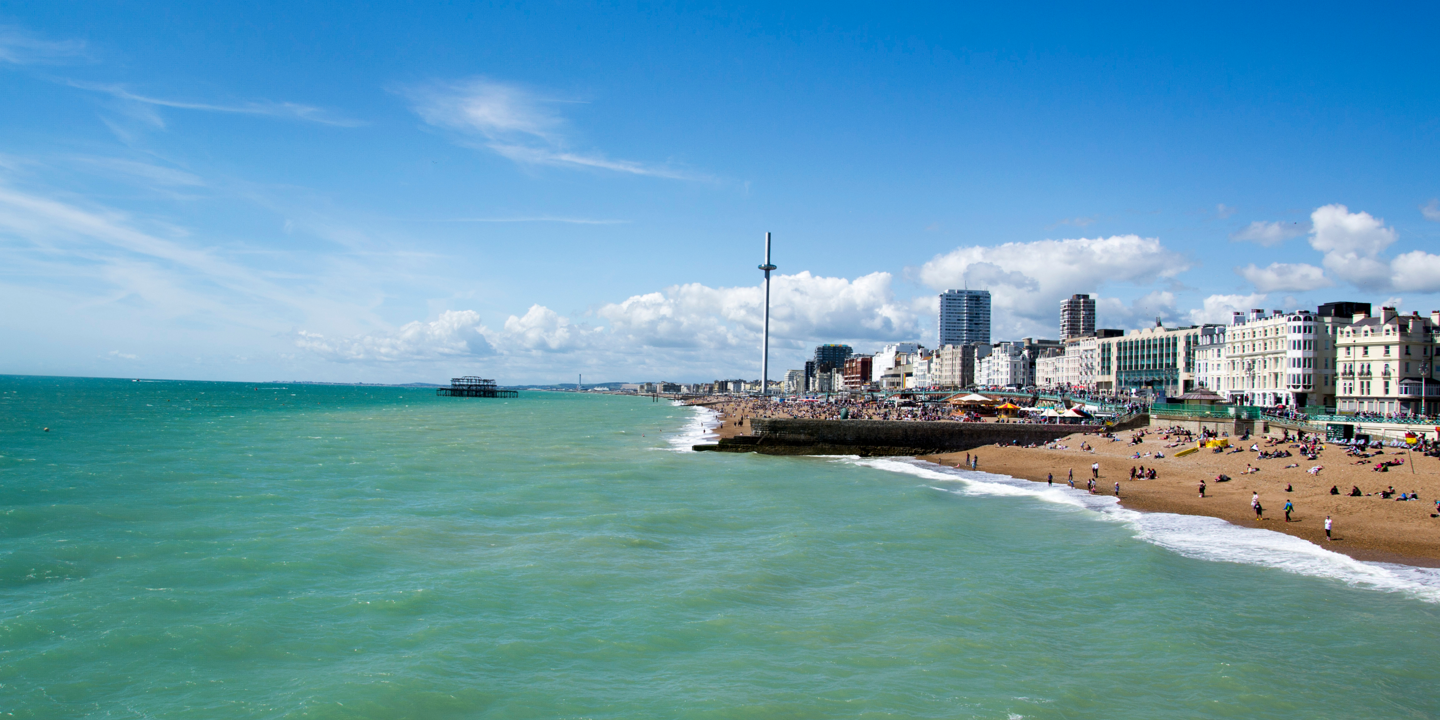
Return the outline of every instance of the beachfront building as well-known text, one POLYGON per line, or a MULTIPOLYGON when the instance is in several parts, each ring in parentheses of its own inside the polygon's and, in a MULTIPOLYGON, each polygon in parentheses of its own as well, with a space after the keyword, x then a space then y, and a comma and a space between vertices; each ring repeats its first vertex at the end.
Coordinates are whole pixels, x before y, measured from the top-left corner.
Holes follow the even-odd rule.
POLYGON ((802 369, 792 369, 786 371, 784 379, 783 392, 786 394, 799 394, 807 391, 805 371, 802 369))
POLYGON ((978 361, 975 381, 976 385, 998 387, 1023 387, 1031 384, 1030 363, 1022 343, 1008 342, 992 344, 990 353, 978 361))
POLYGON ((868 355, 856 355, 847 359, 842 370, 843 387, 852 390, 861 390, 870 385, 872 372, 873 358, 868 355))
POLYGON ((1204 387, 1221 395, 1226 375, 1225 352, 1226 326, 1215 326, 1205 326, 1199 338, 1199 344, 1195 351, 1195 384, 1199 387, 1204 387))
POLYGON ((1069 298, 1061 301, 1060 322, 1060 335, 1061 341, 1076 338, 1095 335, 1096 304, 1094 299, 1088 294, 1075 294, 1069 298))
POLYGON ((1034 385, 1039 388, 1046 389, 1054 389, 1062 387, 1064 383, 1065 365, 1066 359, 1064 355, 1054 355, 1038 358, 1035 363, 1034 385))
POLYGON ((1113 392, 1133 392, 1146 390, 1163 397, 1179 396, 1195 387, 1195 354, 1201 333, 1214 325, 1165 328, 1158 320, 1154 327, 1132 331, 1124 336, 1100 339, 1096 389, 1113 392))
POLYGON ((1234 313, 1224 344, 1224 365, 1226 374, 1221 387, 1212 388, 1236 403, 1265 406, 1284 405, 1295 407, 1334 407, 1337 399, 1336 355, 1339 336, 1355 319, 1369 317, 1369 303, 1338 302, 1321 305, 1315 312, 1300 310, 1288 313, 1255 309, 1247 313, 1234 313))
POLYGON ((932 374, 935 358, 935 353, 922 349, 916 355, 912 356, 911 363, 912 371, 906 385, 907 389, 931 389, 934 385, 932 374))
POLYGON ((1099 363, 1099 343, 1101 339, 1124 336, 1124 331, 1117 329, 1100 329, 1092 336, 1072 338, 1063 341, 1063 369, 1058 387, 1080 390, 1095 390, 1099 363))
POLYGON ((991 296, 988 290, 948 290, 939 296, 938 331, 938 345, 959 345, 971 343, 989 344, 991 336, 991 296))
POLYGON ((1337 409, 1341 412, 1363 412, 1389 414, 1434 414, 1440 410, 1440 384, 1434 362, 1440 344, 1440 310, 1425 318, 1417 313, 1401 316, 1395 308, 1384 307, 1376 317, 1355 313, 1350 324, 1340 329, 1336 337, 1338 373, 1337 409))
POLYGON ((962 388, 974 384, 974 364, 977 347, 984 347, 987 354, 989 346, 971 345, 945 345, 934 352, 929 369, 929 379, 932 387, 945 388, 962 388))
POLYGON ((886 346, 873 356, 871 382, 879 384, 883 375, 892 370, 898 365, 906 362, 908 355, 918 352, 921 347, 916 343, 894 343, 886 346))

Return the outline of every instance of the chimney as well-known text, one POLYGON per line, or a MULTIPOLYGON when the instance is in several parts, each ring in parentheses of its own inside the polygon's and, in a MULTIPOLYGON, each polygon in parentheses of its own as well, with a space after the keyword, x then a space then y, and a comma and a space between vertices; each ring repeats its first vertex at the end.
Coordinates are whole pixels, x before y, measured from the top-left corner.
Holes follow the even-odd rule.
POLYGON ((1382 322, 1388 322, 1396 318, 1398 314, 1395 307, 1382 307, 1381 314, 1382 322))
POLYGON ((1352 322, 1358 322, 1365 319, 1369 317, 1369 311, 1356 311, 1353 315, 1352 322))
MULTIPOLYGON (((1232 312, 1231 325, 1240 325, 1244 323, 1244 312, 1236 311, 1232 312)), ((1440 311, 1436 311, 1438 316, 1440 316, 1440 311)))
POLYGON ((1431 322, 1435 325, 1440 326, 1440 310, 1432 311, 1431 316, 1431 322))

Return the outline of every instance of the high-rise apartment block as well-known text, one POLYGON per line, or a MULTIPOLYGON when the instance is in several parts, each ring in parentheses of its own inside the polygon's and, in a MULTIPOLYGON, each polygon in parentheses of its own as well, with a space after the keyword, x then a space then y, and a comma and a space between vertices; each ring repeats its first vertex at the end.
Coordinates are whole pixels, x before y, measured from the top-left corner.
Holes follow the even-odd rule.
POLYGON ((844 368, 845 361, 854 354, 851 346, 842 344, 826 344, 815 347, 814 360, 817 372, 830 371, 844 368))
POLYGON ((1096 303, 1094 299, 1087 294, 1075 294, 1061 302, 1060 323, 1060 337, 1062 341, 1073 338, 1091 336, 1095 334, 1096 303))
POLYGON ((991 332, 991 296, 988 290, 950 290, 939 295, 938 346, 978 343, 990 344, 991 332))

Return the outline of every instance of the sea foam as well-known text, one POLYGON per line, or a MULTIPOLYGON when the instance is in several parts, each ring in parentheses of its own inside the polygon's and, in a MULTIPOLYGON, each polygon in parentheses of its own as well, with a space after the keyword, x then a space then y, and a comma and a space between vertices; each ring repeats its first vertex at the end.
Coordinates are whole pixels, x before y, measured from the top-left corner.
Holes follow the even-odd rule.
POLYGON ((938 491, 967 496, 1023 496, 1095 513, 1102 520, 1124 524, 1135 532, 1135 537, 1186 557, 1215 562, 1230 562, 1268 567, 1302 575, 1334 579, 1356 587, 1409 594, 1429 602, 1440 603, 1440 570, 1387 563, 1363 562, 1300 538, 1271 530, 1241 527, 1217 518, 1158 512, 1141 512, 1121 507, 1117 498, 1069 488, 1062 478, 1053 486, 1007 476, 952 468, 910 458, 865 459, 849 457, 834 460, 917 477, 946 485, 930 487, 938 491))
MULTIPOLYGON (((679 432, 666 438, 671 450, 678 452, 694 452, 693 446, 711 440, 716 437, 713 431, 719 424, 718 413, 710 408, 702 406, 691 406, 695 412, 693 416, 679 432)), ((683 403, 674 400, 673 405, 679 407, 684 407, 683 403)))

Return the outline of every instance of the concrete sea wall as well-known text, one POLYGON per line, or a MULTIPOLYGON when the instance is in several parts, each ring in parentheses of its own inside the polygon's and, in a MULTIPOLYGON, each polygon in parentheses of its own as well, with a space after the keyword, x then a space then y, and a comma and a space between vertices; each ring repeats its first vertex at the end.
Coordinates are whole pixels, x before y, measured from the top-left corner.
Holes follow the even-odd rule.
POLYGON ((695 450, 799 455, 838 454, 869 456, 910 455, 967 450, 987 445, 1042 443, 1078 432, 1097 432, 1103 428, 1091 425, 1039 425, 1035 424, 932 422, 849 420, 754 419, 750 423, 753 435, 725 439, 714 445, 696 445, 695 450))

